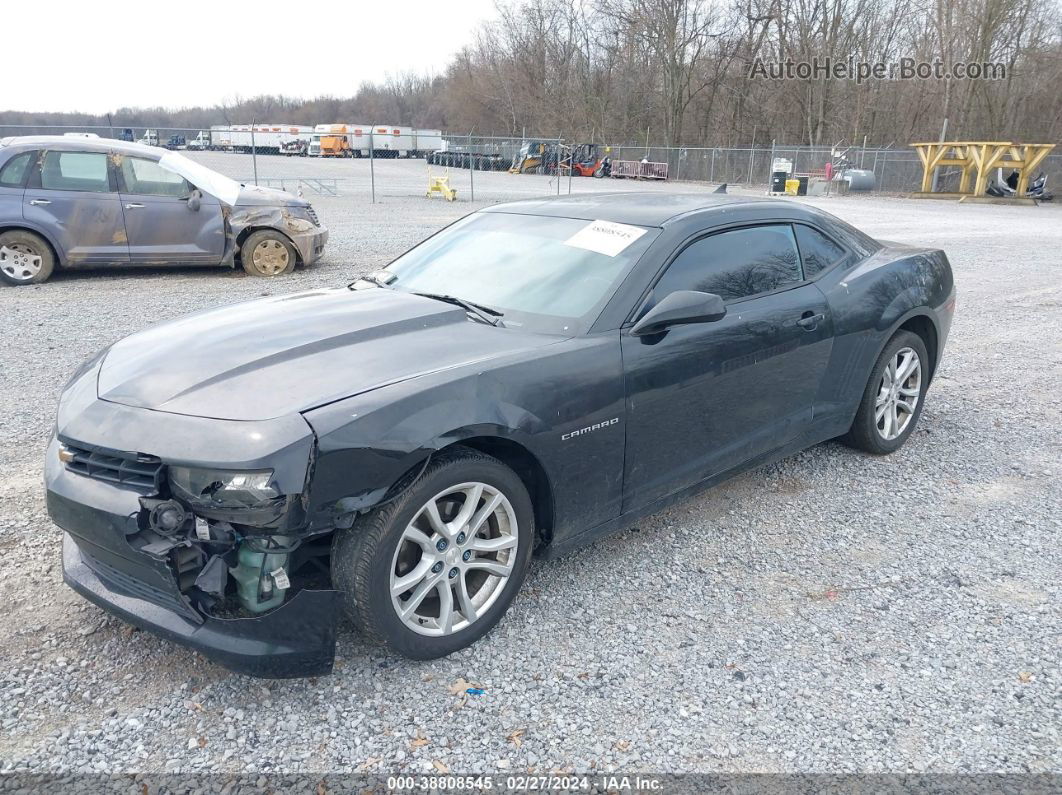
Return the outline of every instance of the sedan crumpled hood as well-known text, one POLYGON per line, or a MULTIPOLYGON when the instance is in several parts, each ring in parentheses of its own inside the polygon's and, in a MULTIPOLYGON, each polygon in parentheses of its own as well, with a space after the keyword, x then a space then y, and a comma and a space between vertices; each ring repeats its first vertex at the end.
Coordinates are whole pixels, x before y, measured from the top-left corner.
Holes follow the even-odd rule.
POLYGON ((115 403, 175 413, 232 420, 264 420, 307 410, 392 383, 454 367, 480 362, 557 342, 557 337, 491 326, 468 319, 463 309, 434 300, 387 289, 351 291, 341 287, 260 300, 199 313, 136 333, 116 343, 106 355, 98 377, 98 398, 115 403))
POLYGON ((235 205, 239 207, 254 206, 274 206, 305 207, 310 205, 308 201, 286 191, 254 185, 242 185, 235 205))

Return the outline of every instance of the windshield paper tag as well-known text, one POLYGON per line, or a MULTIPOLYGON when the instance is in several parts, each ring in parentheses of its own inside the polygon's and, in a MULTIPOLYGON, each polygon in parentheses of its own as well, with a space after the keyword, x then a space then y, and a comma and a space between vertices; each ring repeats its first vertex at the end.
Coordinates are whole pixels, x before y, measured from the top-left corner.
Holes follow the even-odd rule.
POLYGON ((565 241, 565 245, 576 247, 613 257, 619 254, 644 234, 646 230, 639 227, 618 223, 599 220, 595 220, 589 224, 565 241))

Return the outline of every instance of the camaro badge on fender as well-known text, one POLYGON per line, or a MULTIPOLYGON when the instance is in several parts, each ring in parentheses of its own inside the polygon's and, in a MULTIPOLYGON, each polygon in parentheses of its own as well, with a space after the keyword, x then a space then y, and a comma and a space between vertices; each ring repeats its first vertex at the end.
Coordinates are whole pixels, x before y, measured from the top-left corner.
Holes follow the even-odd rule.
POLYGON ((562 435, 560 440, 565 441, 575 437, 603 428, 619 423, 619 416, 611 419, 594 424, 562 435))

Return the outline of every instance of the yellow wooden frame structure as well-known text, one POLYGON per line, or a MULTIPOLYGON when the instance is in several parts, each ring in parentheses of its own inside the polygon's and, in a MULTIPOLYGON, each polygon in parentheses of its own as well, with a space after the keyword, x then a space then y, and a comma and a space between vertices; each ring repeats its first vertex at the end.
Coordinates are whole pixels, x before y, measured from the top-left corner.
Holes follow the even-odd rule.
POLYGON ((1055 144, 1024 144, 1009 142, 950 141, 946 142, 912 143, 923 165, 921 193, 931 193, 933 172, 939 166, 957 166, 962 168, 958 193, 977 197, 985 196, 992 170, 1003 166, 1020 170, 1016 196, 1024 197, 1034 171, 1054 148, 1055 144), (971 191, 971 177, 974 185, 971 191))

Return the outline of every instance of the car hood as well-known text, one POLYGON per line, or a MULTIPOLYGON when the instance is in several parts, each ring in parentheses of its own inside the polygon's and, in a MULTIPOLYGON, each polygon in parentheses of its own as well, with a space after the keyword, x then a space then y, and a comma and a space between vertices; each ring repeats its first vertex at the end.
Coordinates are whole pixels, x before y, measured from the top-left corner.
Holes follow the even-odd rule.
POLYGON ((97 394, 100 399, 126 405, 181 414, 233 420, 264 420, 307 410, 380 387, 446 369, 486 362, 553 343, 561 338, 471 321, 462 309, 439 301, 387 289, 350 290, 342 288, 307 292, 210 310, 149 328, 117 342, 107 353, 98 376, 97 394))
POLYGON ((283 190, 251 185, 242 185, 236 200, 236 206, 293 206, 304 207, 309 206, 309 202, 283 190))

